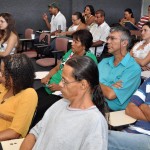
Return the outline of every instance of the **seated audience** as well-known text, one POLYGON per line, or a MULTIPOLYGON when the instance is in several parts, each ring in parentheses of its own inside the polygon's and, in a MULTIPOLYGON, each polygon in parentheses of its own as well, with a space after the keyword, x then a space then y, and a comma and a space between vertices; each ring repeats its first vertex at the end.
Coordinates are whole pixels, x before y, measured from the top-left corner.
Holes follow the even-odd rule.
POLYGON ((59 2, 54 2, 48 5, 50 14, 52 15, 51 22, 49 23, 47 14, 45 12, 43 15, 43 20, 44 20, 46 24, 48 29, 51 31, 51 35, 55 35, 55 32, 61 30, 61 31, 65 31, 66 29, 66 19, 64 15, 60 12, 60 6, 59 2))
POLYGON ((123 17, 120 21, 120 24, 124 26, 125 22, 130 22, 135 25, 136 22, 135 21, 134 15, 133 14, 132 9, 128 8, 124 10, 124 19, 123 17))
POLYGON ((18 35, 15 28, 15 22, 11 14, 7 13, 1 13, 0 16, 0 57, 4 57, 8 55, 14 54, 19 43, 18 36, 18 35))
MULTIPOLYGON (((62 32, 61 33, 57 32, 54 34, 57 36, 64 37, 62 38, 72 39, 72 34, 77 31, 80 30, 85 29, 87 28, 85 23, 85 19, 84 18, 80 12, 75 12, 72 16, 72 22, 73 24, 69 27, 68 31, 62 32)), ((50 51, 56 50, 55 47, 55 38, 51 43, 49 51, 52 52, 50 51)))
POLYGON ((84 9, 84 12, 81 14, 84 16, 86 25, 87 25, 87 27, 90 31, 90 29, 95 23, 95 16, 94 18, 95 14, 95 11, 92 5, 86 5, 84 9))
POLYGON ((56 35, 63 36, 71 36, 75 31, 83 29, 86 29, 85 19, 84 18, 80 12, 75 12, 72 16, 72 22, 73 24, 69 27, 68 31, 59 33, 57 34, 56 32, 56 35))
POLYGON ((91 33, 87 30, 77 30, 73 35, 72 49, 69 50, 63 57, 61 61, 57 66, 50 70, 49 74, 40 81, 46 86, 44 87, 42 87, 37 90, 38 98, 39 101, 38 104, 37 110, 41 108, 42 106, 42 110, 38 113, 42 114, 40 116, 44 114, 44 111, 54 103, 60 99, 60 97, 52 94, 52 92, 56 91, 60 91, 61 87, 60 87, 59 83, 61 80, 62 72, 64 65, 68 59, 70 59, 76 56, 83 56, 85 55, 92 58, 95 62, 96 64, 97 62, 96 57, 89 51, 89 47, 91 47, 93 37, 92 39, 92 37, 91 33))
POLYGON ((135 45, 132 49, 130 53, 132 57, 133 56, 137 62, 142 68, 142 70, 150 70, 150 22, 148 22, 144 24, 142 28, 141 36, 143 40, 139 42, 136 44, 135 45))
POLYGON ((110 109, 114 111, 121 110, 125 109, 128 103, 130 98, 137 89, 139 86, 141 81, 140 77, 141 75, 141 71, 140 67, 136 62, 133 57, 131 57, 129 52, 128 47, 130 44, 130 31, 125 28, 121 26, 119 26, 111 29, 111 31, 107 39, 108 49, 108 53, 110 53, 114 56, 107 58, 103 59, 98 65, 100 77, 99 79, 102 90, 107 102, 110 109))
POLYGON ((65 150, 107 150, 108 127, 106 121, 104 117, 105 115, 105 111, 104 106, 105 108, 104 99, 99 84, 99 77, 98 70, 97 66, 93 60, 88 57, 84 56, 84 57, 79 56, 68 60, 64 66, 63 70, 62 77, 60 84, 62 93, 64 98, 59 101, 49 108, 40 122, 36 126, 32 128, 27 136, 24 141, 20 149, 23 150, 27 150, 31 149, 36 150, 47 150, 45 149, 58 150, 60 149, 65 150))
POLYGON ((143 25, 147 22, 150 21, 150 4, 148 7, 148 15, 146 15, 142 16, 140 20, 137 25, 139 29, 142 29, 143 25))
POLYGON ((32 63, 25 55, 21 54, 13 54, 15 55, 10 55, 3 58, 1 64, 1 75, 2 73, 1 79, 2 83, 0 85, 0 141, 2 141, 24 137, 25 137, 29 129, 30 124, 37 105, 37 102, 38 98, 36 93, 34 89, 32 88, 34 79, 34 70, 32 64, 32 63))
POLYGON ((105 22, 105 12, 102 10, 97 10, 95 13, 95 19, 96 27, 95 25, 91 27, 90 32, 92 33, 93 39, 93 43, 91 48, 90 49, 91 52, 94 53, 95 53, 95 47, 97 47, 96 50, 97 51, 96 55, 101 55, 102 52, 104 47, 104 44, 106 41, 107 36, 109 35, 110 29, 109 25, 105 22))
POLYGON ((135 123, 135 124, 129 126, 128 128, 124 129, 124 132, 114 131, 110 131, 109 135, 108 133, 109 140, 108 144, 109 146, 109 150, 117 150, 121 149, 134 150, 132 149, 139 150, 149 150, 150 146, 150 78, 144 82, 140 87, 133 95, 130 100, 130 102, 127 107, 126 110, 126 114, 138 120, 135 123))

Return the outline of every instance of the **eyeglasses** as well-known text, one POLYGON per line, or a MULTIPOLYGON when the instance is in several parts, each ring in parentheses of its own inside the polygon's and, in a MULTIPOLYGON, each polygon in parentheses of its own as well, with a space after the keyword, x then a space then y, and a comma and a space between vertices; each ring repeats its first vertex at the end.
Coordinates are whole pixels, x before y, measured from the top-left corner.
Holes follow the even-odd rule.
POLYGON ((109 39, 112 41, 116 39, 119 39, 112 36, 109 36, 106 38, 108 42, 109 39))
POLYGON ((67 81, 63 78, 62 77, 61 81, 64 86, 68 86, 66 85, 73 83, 78 81, 73 81, 69 82, 67 81))

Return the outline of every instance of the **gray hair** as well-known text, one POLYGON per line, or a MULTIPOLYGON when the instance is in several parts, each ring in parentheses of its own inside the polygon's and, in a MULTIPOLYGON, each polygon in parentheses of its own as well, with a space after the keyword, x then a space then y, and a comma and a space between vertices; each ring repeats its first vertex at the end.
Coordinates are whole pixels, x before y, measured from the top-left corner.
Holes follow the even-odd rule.
POLYGON ((131 43, 131 34, 129 30, 121 26, 115 26, 117 27, 112 27, 110 31, 111 32, 118 32, 122 33, 121 36, 121 41, 127 40, 128 42, 128 47, 126 48, 129 48, 131 43))

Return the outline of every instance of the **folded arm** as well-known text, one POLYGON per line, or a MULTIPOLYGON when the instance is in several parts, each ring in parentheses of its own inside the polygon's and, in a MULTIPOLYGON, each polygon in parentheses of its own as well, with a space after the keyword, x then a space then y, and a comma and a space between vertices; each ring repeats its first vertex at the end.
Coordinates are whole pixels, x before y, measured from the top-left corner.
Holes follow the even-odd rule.
MULTIPOLYGON (((112 100, 116 98, 117 97, 116 94, 112 88, 101 83, 100 84, 101 88, 104 95, 108 100, 112 100)), ((118 89, 122 87, 122 81, 118 81, 110 86, 117 88, 118 88, 118 89)))
POLYGON ((139 107, 140 109, 143 113, 147 120, 148 121, 150 121, 150 106, 146 104, 141 104, 139 107))
POLYGON ((127 115, 128 115, 136 119, 141 120, 148 121, 145 115, 141 109, 139 108, 141 107, 136 106, 134 103, 130 102, 127 107, 125 111, 127 115))
POLYGON ((141 66, 143 67, 147 65, 149 62, 150 64, 150 51, 146 57, 142 59, 138 58, 135 57, 136 62, 141 66))
POLYGON ((100 83, 101 88, 104 96, 105 97, 109 100, 112 100, 116 98, 116 95, 113 89, 108 86, 104 85, 105 84, 100 83))

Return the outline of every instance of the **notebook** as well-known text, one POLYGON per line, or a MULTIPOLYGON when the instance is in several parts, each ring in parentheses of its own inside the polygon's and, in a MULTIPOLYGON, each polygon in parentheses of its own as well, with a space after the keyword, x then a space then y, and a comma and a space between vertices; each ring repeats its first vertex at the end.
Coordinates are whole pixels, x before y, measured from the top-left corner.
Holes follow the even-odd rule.
POLYGON ((24 138, 20 139, 17 139, 5 141, 1 142, 1 143, 3 150, 19 150, 22 143, 24 139, 24 138))
POLYGON ((35 79, 41 79, 45 77, 49 72, 50 71, 37 71, 39 72, 35 72, 35 79))
POLYGON ((124 25, 127 29, 132 30, 139 30, 137 26, 136 26, 132 23, 130 21, 126 21, 125 23, 124 21, 124 25))

